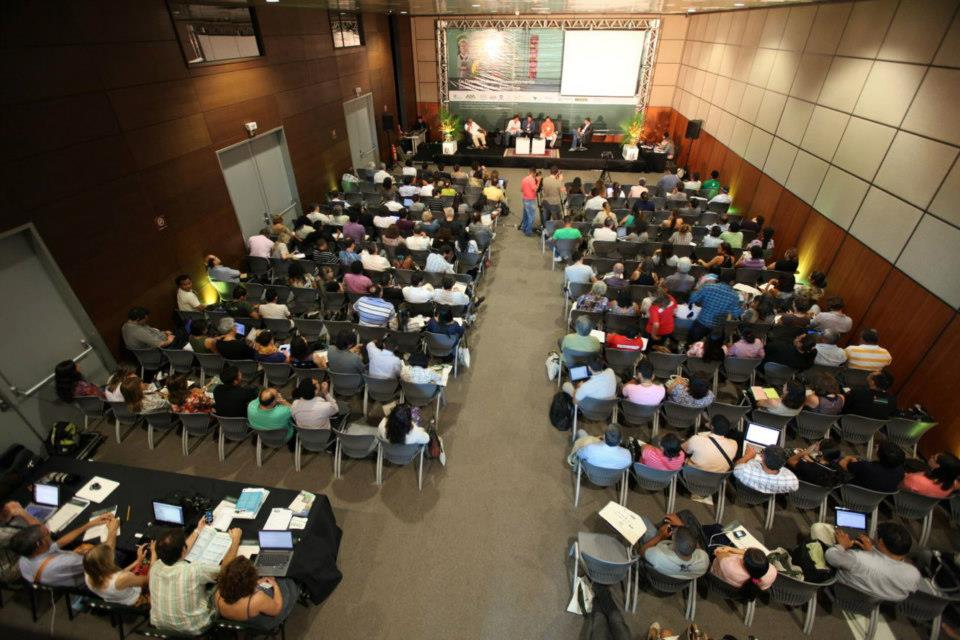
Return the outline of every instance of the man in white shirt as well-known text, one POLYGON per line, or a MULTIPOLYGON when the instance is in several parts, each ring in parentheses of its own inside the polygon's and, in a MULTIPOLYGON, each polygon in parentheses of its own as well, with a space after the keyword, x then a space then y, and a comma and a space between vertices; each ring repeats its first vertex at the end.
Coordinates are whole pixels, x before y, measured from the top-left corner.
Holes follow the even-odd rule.
POLYGON ((391 267, 389 260, 385 257, 380 255, 378 246, 374 243, 370 243, 367 248, 360 253, 360 258, 363 269, 370 271, 384 271, 391 267))
POLYGON ((285 304, 280 304, 276 301, 278 297, 276 289, 271 288, 266 291, 264 295, 265 302, 259 306, 259 313, 262 318, 282 319, 289 319, 291 316, 289 309, 285 304))
POLYGON ((434 185, 428 181, 424 180, 423 184, 420 186, 418 195, 422 198, 428 198, 433 197, 434 193, 434 185))
POLYGON ((366 347, 368 358, 368 371, 370 377, 380 379, 397 379, 401 373, 403 361, 384 345, 375 340, 368 343, 366 347))
POLYGON ((421 189, 414 184, 414 178, 407 175, 404 179, 404 184, 398 188, 398 193, 401 198, 412 198, 413 196, 420 195, 421 189))
POLYGON ((384 179, 390 177, 390 173, 386 169, 386 163, 381 162, 379 166, 379 170, 374 174, 373 179, 374 184, 379 185, 383 183, 384 179))
POLYGON ((638 180, 638 184, 631 186, 630 190, 628 193, 628 198, 640 198, 642 194, 648 192, 648 188, 646 186, 646 181, 643 177, 638 180))
POLYGON ((269 229, 263 228, 258 235, 251 236, 248 240, 249 255, 253 257, 270 258, 274 244, 274 241, 269 238, 269 229))
POLYGON ((410 251, 424 251, 429 250, 432 245, 433 240, 427 235, 425 230, 418 223, 413 234, 405 240, 405 244, 410 251))
POLYGON ((406 177, 407 176, 414 178, 417 176, 417 169, 413 165, 412 160, 407 160, 402 170, 402 175, 406 177))
POLYGON ((843 334, 849 332, 852 328, 852 319, 842 311, 845 305, 843 299, 839 297, 831 297, 826 302, 828 311, 817 313, 811 320, 811 326, 824 331, 829 330, 839 334, 843 334))
POLYGON ((330 418, 339 414, 339 407, 337 402, 330 392, 330 386, 328 381, 321 382, 317 379, 303 378, 295 390, 295 398, 290 407, 291 416, 296 426, 303 429, 331 429, 330 418))
POLYGON ((603 224, 603 226, 594 230, 593 235, 593 240, 608 241, 617 241, 617 233, 614 228, 614 221, 610 219, 606 219, 603 224))
POLYGON ((728 203, 728 204, 732 202, 732 198, 729 194, 729 187, 722 187, 720 193, 713 197, 708 203, 728 203))
POLYGON ((473 146, 479 149, 486 149, 486 132, 474 121, 468 117, 464 125, 464 129, 471 138, 472 140, 473 146))
POLYGON ((831 330, 825 330, 819 337, 818 344, 815 346, 816 354, 814 365, 831 366, 841 367, 846 361, 847 357, 845 350, 837 345, 838 338, 838 334, 831 330))
POLYGON ((453 263, 453 250, 448 244, 441 248, 441 253, 431 253, 427 258, 424 271, 438 273, 448 273, 453 274, 455 271, 453 263))
MULTIPOLYGON (((383 207, 391 213, 399 213, 403 208, 402 203, 396 200, 391 199, 384 202, 383 207)), ((376 216, 374 219, 376 225, 376 216)))
POLYGON ((617 383, 617 376, 611 368, 604 369, 603 363, 597 359, 589 365, 591 377, 575 385, 571 382, 564 382, 562 389, 578 403, 587 398, 600 399, 610 399, 616 397, 617 383))
MULTIPOLYGON (((399 216, 395 215, 383 215, 388 212, 382 211, 373 217, 373 222, 374 226, 381 229, 385 229, 395 224, 399 220, 399 216)), ((388 201, 385 205, 390 203, 388 201)))
POLYGON ((516 137, 519 136, 522 130, 521 120, 519 114, 515 114, 513 118, 507 123, 506 129, 506 133, 510 136, 509 145, 512 146, 516 137))
POLYGON ((568 284, 572 282, 585 284, 592 283, 595 279, 595 275, 592 268, 583 262, 583 255, 580 251, 573 255, 573 263, 566 267, 564 271, 565 282, 568 284))
POLYGON ((181 311, 203 311, 206 306, 201 303, 192 289, 192 280, 188 275, 183 274, 176 277, 177 293, 177 308, 181 311))
POLYGON ((584 206, 585 210, 590 211, 590 210, 597 211, 603 209, 603 205, 607 203, 607 200, 599 192, 595 187, 591 191, 591 198, 586 201, 584 206))
POLYGON ((424 279, 422 273, 416 272, 411 275, 411 284, 402 288, 403 297, 406 302, 418 304, 432 301, 434 293, 432 285, 423 282, 424 279))
POLYGON ((452 306, 465 306, 470 304, 470 297, 465 293, 454 290, 456 281, 453 275, 446 275, 442 281, 442 288, 435 291, 433 295, 433 300, 438 304, 452 306))

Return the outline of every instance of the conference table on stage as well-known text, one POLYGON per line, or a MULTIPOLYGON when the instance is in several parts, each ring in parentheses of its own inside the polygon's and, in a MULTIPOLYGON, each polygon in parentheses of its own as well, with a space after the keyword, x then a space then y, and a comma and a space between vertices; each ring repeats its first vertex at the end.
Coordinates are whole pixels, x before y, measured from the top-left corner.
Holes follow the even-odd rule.
MULTIPOLYGON (((208 499, 214 507, 226 496, 237 497, 243 489, 254 485, 215 479, 63 457, 53 457, 39 466, 24 485, 14 494, 14 498, 25 505, 32 501, 31 484, 49 472, 65 472, 77 477, 75 481, 61 487, 61 502, 65 503, 94 476, 118 482, 119 486, 99 504, 92 503, 66 527, 66 532, 89 520, 93 511, 116 506, 121 525, 117 546, 119 550, 134 551, 138 542, 134 534, 147 532, 153 519, 153 502, 177 493, 187 496, 200 495, 208 499), (131 515, 127 521, 128 506, 131 515)), ((328 497, 318 494, 310 510, 305 528, 294 532, 295 544, 293 557, 287 576, 295 580, 315 604, 322 602, 336 587, 343 577, 336 564, 342 532, 337 525, 328 497)), ((297 490, 263 487, 269 489, 269 495, 255 518, 250 520, 234 518, 230 527, 238 527, 243 531, 242 539, 256 540, 258 531, 269 516, 272 508, 287 508, 298 494, 297 490)))

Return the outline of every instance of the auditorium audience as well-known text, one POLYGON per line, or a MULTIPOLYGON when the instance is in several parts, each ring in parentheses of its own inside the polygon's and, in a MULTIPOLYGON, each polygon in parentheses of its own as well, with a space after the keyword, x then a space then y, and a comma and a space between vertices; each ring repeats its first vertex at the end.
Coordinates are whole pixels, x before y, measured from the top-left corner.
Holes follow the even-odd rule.
POLYGON ((850 368, 871 371, 878 371, 888 366, 893 362, 890 352, 879 345, 879 335, 875 329, 867 328, 862 331, 860 337, 861 343, 857 345, 849 345, 845 350, 847 357, 846 367, 850 368))
POLYGON ((717 473, 725 473, 733 470, 736 457, 740 446, 738 442, 727 435, 731 432, 731 423, 724 415, 715 415, 710 419, 711 432, 700 432, 691 437, 681 445, 687 456, 686 464, 707 471, 717 473))
POLYGON ((767 494, 777 494, 795 492, 799 487, 798 479, 786 465, 788 458, 788 453, 784 448, 777 446, 766 446, 761 453, 751 446, 744 446, 744 454, 737 463, 732 473, 739 483, 757 492, 767 494))
POLYGON ((905 454, 899 446, 890 441, 883 441, 877 448, 877 457, 876 461, 862 460, 854 456, 845 456, 839 463, 840 467, 851 474, 851 483, 874 491, 885 492, 896 492, 905 474, 904 468, 905 454))

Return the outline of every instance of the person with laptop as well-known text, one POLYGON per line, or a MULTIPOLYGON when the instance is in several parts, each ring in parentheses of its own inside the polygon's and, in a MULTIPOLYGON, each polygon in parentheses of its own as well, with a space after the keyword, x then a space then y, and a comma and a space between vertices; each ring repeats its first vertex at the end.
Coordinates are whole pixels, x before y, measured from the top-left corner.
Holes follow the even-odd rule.
POLYGON ((299 589, 292 579, 260 575, 255 564, 245 557, 240 556, 224 565, 217 582, 214 600, 219 615, 228 620, 242 622, 255 630, 268 632, 278 628, 281 623, 289 617, 299 597, 299 589))
POLYGON ((863 529, 853 529, 854 534, 861 532, 855 538, 843 524, 842 516, 838 513, 838 527, 825 523, 816 523, 811 526, 811 537, 828 546, 825 552, 825 561, 837 571, 837 581, 884 601, 893 602, 904 601, 911 593, 925 588, 926 584, 920 572, 907 558, 912 544, 910 532, 901 524, 894 522, 881 522, 877 527, 877 537, 874 541, 865 534, 866 521, 865 514, 862 523, 863 529))
POLYGON ((78 553, 64 549, 85 533, 88 529, 104 524, 108 524, 115 517, 109 513, 94 518, 54 540, 49 529, 32 518, 28 519, 24 518, 28 523, 33 522, 14 535, 9 542, 9 548, 19 556, 18 567, 23 578, 30 583, 56 587, 82 587, 84 583, 83 556, 78 553))
MULTIPOLYGON (((744 454, 738 462, 733 471, 734 476, 738 482, 755 491, 766 494, 777 494, 795 492, 799 487, 799 482, 796 476, 786 465, 788 458, 786 450, 778 446, 766 446, 760 454, 754 446, 745 446, 744 454)), ((749 428, 745 439, 750 443, 750 432, 749 428)))
POLYGON ((731 431, 731 425, 729 419, 722 415, 715 415, 710 420, 711 432, 703 432, 696 434, 683 443, 682 448, 687 456, 686 464, 712 473, 724 473, 732 471, 739 448, 739 442, 727 436, 731 431))
POLYGON ((591 360, 589 365, 571 368, 571 381, 563 383, 562 390, 566 393, 577 403, 589 398, 600 400, 616 398, 618 378, 612 368, 604 368, 603 362, 598 358, 591 360))
POLYGON ((168 631, 188 635, 199 635, 209 628, 215 614, 207 588, 208 584, 216 582, 222 566, 227 566, 236 558, 241 539, 241 530, 237 528, 230 529, 231 544, 219 566, 200 562, 188 562, 186 558, 201 532, 206 525, 205 518, 200 518, 196 529, 188 537, 182 527, 165 531, 155 542, 155 556, 160 560, 152 565, 149 575, 149 588, 151 596, 150 624, 162 631, 168 631))
POLYGON ((839 463, 842 456, 842 450, 837 443, 829 439, 824 439, 804 449, 798 449, 787 461, 787 467, 794 472, 798 480, 825 487, 833 487, 844 483, 848 477, 847 472, 840 468, 839 463))

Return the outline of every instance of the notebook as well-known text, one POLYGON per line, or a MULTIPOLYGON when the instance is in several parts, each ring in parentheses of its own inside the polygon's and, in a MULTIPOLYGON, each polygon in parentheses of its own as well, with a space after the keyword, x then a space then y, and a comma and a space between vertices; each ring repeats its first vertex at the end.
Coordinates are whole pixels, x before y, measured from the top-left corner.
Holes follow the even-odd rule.
POLYGON ((776 389, 772 387, 767 387, 753 386, 750 388, 755 400, 778 399, 779 395, 776 389))

